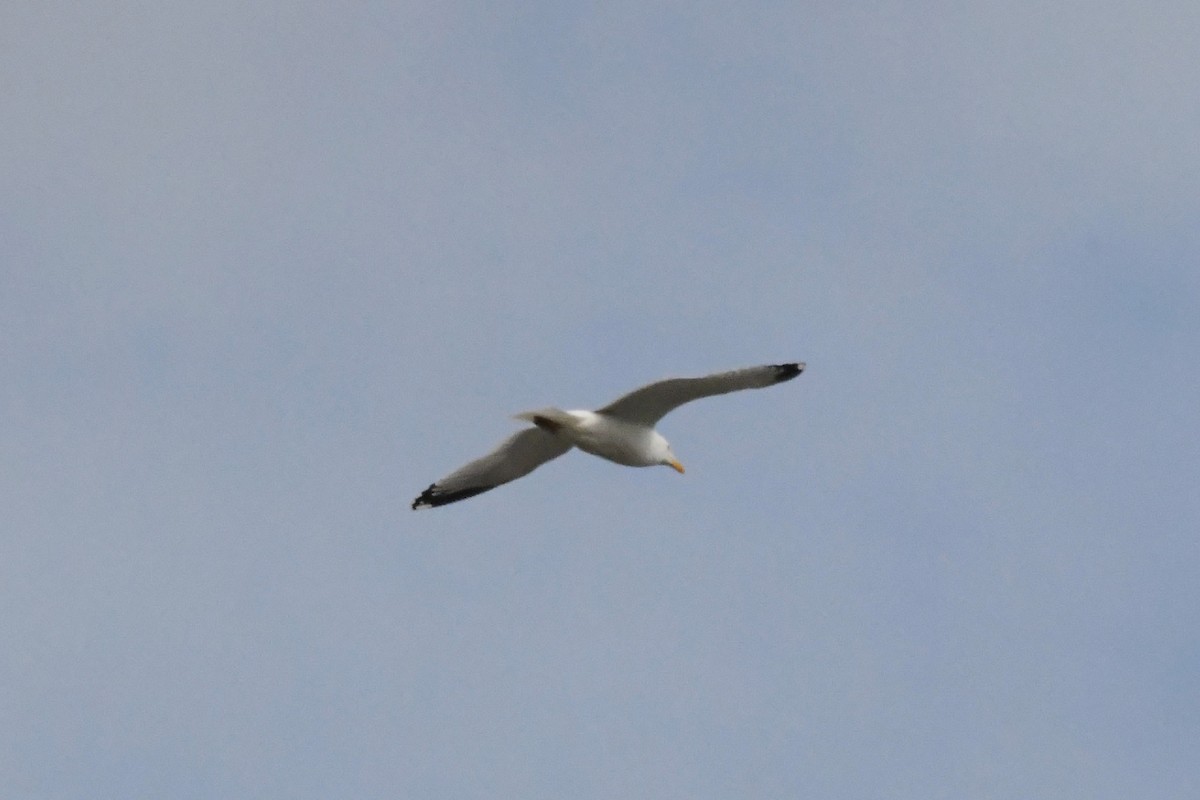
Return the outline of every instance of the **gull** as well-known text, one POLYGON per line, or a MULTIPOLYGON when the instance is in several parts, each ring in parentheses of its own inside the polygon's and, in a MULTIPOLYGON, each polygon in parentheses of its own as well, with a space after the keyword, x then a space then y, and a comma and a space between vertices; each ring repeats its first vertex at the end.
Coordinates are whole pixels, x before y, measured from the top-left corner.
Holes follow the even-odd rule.
POLYGON ((697 399, 741 390, 767 387, 793 379, 806 368, 803 362, 751 367, 693 378, 669 378, 643 386, 594 411, 579 410, 567 411, 551 407, 518 414, 514 417, 533 424, 510 436, 492 452, 469 463, 426 488, 411 504, 414 510, 445 505, 472 497, 524 476, 575 447, 621 465, 639 467, 664 465, 685 473, 667 440, 654 428, 660 419, 675 408, 697 399))

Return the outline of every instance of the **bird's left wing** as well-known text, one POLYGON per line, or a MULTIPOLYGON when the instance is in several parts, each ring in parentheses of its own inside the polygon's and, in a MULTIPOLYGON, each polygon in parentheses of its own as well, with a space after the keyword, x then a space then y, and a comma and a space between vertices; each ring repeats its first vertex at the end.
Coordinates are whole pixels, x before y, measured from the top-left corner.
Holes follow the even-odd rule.
POLYGON ((805 363, 787 363, 785 364, 758 366, 693 378, 672 378, 646 385, 627 394, 599 410, 598 413, 642 425, 653 426, 665 415, 679 406, 697 399, 747 389, 766 387, 792 379, 801 373, 805 367, 805 363))
POLYGON ((526 475, 542 464, 564 454, 573 447, 570 443, 550 433, 535 427, 522 430, 508 438, 489 454, 467 464, 427 488, 413 502, 412 509, 441 506, 471 497, 526 475))

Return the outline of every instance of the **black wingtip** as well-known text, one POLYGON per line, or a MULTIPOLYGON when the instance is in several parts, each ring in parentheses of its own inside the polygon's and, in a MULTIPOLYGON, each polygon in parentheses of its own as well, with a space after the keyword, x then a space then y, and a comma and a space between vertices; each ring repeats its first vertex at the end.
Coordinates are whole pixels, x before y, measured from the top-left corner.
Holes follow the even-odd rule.
POLYGON ((776 371, 775 380, 778 383, 790 380, 802 373, 806 366, 802 361, 797 363, 789 363, 776 365, 772 365, 776 371))
POLYGON ((437 484, 431 484, 413 502, 411 508, 415 510, 440 506, 466 499, 485 492, 494 487, 482 487, 470 488, 452 492, 444 492, 437 488, 437 484))
POLYGON ((434 500, 435 484, 432 484, 422 492, 412 503, 411 508, 414 510, 421 508, 434 506, 434 500))

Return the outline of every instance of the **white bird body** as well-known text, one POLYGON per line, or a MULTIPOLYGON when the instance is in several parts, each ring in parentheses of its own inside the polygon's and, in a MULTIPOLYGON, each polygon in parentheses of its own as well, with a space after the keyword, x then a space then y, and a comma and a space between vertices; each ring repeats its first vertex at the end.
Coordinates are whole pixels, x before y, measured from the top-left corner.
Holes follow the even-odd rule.
POLYGON ((526 420, 551 433, 562 438, 581 450, 624 466, 642 467, 661 465, 665 459, 674 459, 665 437, 653 429, 594 411, 583 410, 563 411, 550 408, 514 415, 519 419, 526 420))
POLYGON ((511 436, 489 454, 469 463, 427 488, 413 503, 413 509, 439 506, 465 499, 526 475, 542 464, 562 455, 574 447, 621 465, 639 467, 663 465, 685 472, 666 439, 653 426, 673 408, 696 399, 751 388, 761 388, 793 379, 804 370, 802 362, 748 368, 694 378, 672 378, 646 385, 595 411, 549 408, 517 414, 516 418, 533 423, 534 427, 524 429, 511 436))

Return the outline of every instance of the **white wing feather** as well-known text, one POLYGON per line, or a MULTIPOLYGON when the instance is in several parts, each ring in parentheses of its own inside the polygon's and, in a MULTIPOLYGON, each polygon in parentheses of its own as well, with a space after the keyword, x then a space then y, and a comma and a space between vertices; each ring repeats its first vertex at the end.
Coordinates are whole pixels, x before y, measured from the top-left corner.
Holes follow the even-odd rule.
POLYGON ((683 404, 706 397, 747 389, 767 387, 796 377, 806 366, 802 363, 758 366, 693 378, 671 378, 646 385, 621 397, 597 412, 638 424, 652 426, 668 413, 683 404))
POLYGON ((536 427, 522 430, 508 438, 490 453, 465 465, 427 488, 413 503, 413 509, 443 505, 471 497, 527 475, 539 466, 566 453, 573 444, 536 427))

